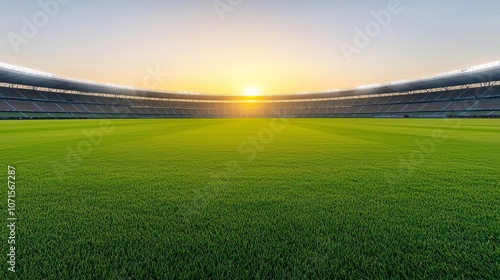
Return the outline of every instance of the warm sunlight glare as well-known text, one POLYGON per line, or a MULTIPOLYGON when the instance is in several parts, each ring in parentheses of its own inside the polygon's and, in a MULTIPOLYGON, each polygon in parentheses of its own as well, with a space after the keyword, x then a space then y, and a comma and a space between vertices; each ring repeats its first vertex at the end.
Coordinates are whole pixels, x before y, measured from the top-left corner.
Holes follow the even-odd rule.
POLYGON ((261 92, 260 88, 256 87, 247 87, 246 89, 245 87, 244 95, 247 96, 258 96, 261 92))

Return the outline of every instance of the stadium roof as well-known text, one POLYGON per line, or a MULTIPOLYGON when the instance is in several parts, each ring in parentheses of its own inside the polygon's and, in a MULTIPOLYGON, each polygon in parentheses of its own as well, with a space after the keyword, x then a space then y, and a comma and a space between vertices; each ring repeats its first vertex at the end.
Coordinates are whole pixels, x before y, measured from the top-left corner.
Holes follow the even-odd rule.
MULTIPOLYGON (((253 97, 251 98, 268 99, 297 99, 306 97, 311 98, 369 95, 374 94, 403 92, 464 85, 490 82, 495 81, 500 81, 500 61, 474 67, 425 77, 417 79, 404 80, 382 84, 376 84, 348 89, 302 94, 253 97)), ((242 96, 206 95, 194 95, 191 93, 182 93, 157 91, 138 88, 114 85, 69 78, 10 65, 8 64, 0 63, 0 83, 18 84, 28 86, 50 88, 62 90, 97 93, 140 96, 169 98, 224 99, 238 99, 242 96)))

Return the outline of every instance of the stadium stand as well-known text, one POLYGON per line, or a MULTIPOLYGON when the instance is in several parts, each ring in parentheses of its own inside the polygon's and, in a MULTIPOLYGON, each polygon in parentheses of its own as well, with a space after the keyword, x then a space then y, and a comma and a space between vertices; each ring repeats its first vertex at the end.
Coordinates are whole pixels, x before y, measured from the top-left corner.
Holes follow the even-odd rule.
POLYGON ((243 118, 284 116, 289 117, 335 117, 378 118, 409 117, 413 118, 446 117, 455 117, 496 118, 500 117, 500 62, 485 65, 424 78, 330 92, 252 97, 234 96, 199 95, 183 93, 171 93, 107 85, 69 79, 0 63, 0 118, 6 119, 101 118, 243 118))

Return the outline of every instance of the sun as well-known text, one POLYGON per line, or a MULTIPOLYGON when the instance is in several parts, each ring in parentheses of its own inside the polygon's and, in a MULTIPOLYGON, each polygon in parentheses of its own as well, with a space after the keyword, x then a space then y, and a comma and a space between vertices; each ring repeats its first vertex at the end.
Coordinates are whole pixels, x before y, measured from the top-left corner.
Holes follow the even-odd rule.
POLYGON ((244 94, 246 96, 256 96, 260 95, 261 91, 259 87, 247 87, 246 89, 245 87, 244 94))

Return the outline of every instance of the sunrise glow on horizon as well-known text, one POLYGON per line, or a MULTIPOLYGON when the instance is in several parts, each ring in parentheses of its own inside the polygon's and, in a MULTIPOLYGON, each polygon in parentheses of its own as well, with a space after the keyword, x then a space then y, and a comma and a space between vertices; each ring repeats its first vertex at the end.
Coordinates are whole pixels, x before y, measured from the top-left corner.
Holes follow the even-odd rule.
POLYGON ((500 39, 497 29, 500 23, 497 13, 500 3, 492 0, 483 1, 481 5, 471 1, 379 1, 328 1, 324 0, 293 2, 283 0, 273 1, 241 1, 236 6, 227 1, 140 1, 63 1, 52 0, 30 3, 8 1, 3 6, 6 13, 0 20, 0 33, 7 34, 0 42, 0 62, 56 74, 67 77, 155 90, 251 96, 322 91, 334 88, 346 88, 425 76, 499 60, 500 39), (60 3, 45 7, 42 3, 60 3), (41 17, 44 12, 47 16, 46 21, 41 17))

